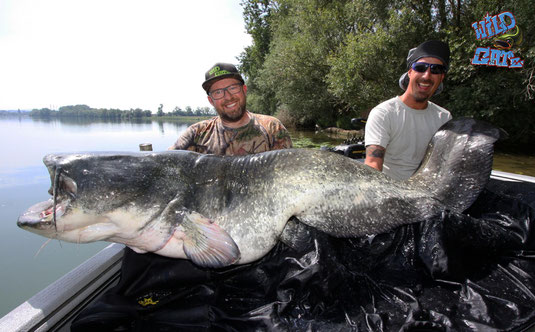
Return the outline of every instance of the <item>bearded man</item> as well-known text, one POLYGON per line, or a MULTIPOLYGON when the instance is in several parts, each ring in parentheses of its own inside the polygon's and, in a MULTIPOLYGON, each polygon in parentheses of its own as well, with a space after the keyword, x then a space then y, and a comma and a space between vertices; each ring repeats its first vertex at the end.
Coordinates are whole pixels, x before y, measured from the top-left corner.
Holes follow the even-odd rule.
POLYGON ((267 151, 292 147, 292 142, 289 133, 281 122, 276 117, 252 113, 247 110, 246 103, 247 88, 242 77, 234 65, 226 63, 217 63, 205 73, 205 80, 202 86, 208 96, 208 100, 218 113, 216 117, 193 124, 178 139, 169 149, 184 150, 189 150, 207 154, 226 155, 241 155, 258 153, 267 151))

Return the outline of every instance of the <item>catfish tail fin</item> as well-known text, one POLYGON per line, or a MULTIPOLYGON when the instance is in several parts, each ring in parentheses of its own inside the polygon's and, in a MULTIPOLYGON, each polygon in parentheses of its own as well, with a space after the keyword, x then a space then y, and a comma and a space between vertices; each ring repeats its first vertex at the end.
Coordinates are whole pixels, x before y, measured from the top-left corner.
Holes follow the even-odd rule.
POLYGON ((492 170, 494 143, 500 136, 500 130, 485 122, 469 118, 460 118, 451 120, 442 126, 433 137, 429 144, 424 158, 419 168, 413 176, 406 181, 420 187, 431 193, 433 197, 449 207, 462 212, 473 203, 487 184, 492 170))

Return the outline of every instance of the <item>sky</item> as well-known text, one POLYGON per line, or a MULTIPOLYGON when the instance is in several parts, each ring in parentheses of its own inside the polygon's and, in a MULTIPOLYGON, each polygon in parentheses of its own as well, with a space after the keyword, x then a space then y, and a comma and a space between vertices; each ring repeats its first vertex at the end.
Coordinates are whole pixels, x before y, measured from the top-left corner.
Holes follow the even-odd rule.
POLYGON ((164 112, 170 112, 176 107, 211 107, 201 86, 206 71, 217 62, 238 63, 237 57, 252 43, 251 38, 246 32, 239 0, 0 0, 0 110, 27 110, 43 108, 57 109, 62 106, 84 104, 94 108, 116 108, 124 110, 139 108, 155 112, 162 103, 164 112))

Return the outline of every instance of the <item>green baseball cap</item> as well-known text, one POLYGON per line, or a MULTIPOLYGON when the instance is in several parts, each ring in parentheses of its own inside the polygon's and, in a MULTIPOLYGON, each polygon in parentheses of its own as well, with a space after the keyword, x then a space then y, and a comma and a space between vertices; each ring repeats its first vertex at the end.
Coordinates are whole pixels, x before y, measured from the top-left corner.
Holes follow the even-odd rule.
POLYGON ((205 74, 205 80, 202 85, 203 89, 208 93, 210 88, 212 84, 221 79, 228 78, 234 78, 238 80, 244 85, 244 80, 234 65, 227 63, 217 63, 211 67, 205 74))

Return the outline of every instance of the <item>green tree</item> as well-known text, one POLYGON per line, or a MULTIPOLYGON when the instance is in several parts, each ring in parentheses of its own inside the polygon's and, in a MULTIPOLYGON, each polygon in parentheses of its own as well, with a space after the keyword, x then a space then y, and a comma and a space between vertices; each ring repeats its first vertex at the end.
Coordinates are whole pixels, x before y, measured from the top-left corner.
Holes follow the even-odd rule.
POLYGON ((177 106, 178 107, 175 107, 172 113, 172 115, 176 116, 180 116, 185 115, 185 113, 181 108, 177 106))
POLYGON ((310 127, 317 123, 324 125, 334 122, 336 118, 336 100, 328 88, 326 77, 329 71, 327 60, 330 53, 334 52, 341 39, 342 14, 345 1, 330 2, 318 0, 314 1, 300 0, 292 1, 288 0, 280 0, 278 13, 273 18, 274 25, 271 46, 258 80, 258 84, 261 90, 274 91, 279 109, 287 110, 298 126, 310 127))
POLYGON ((160 104, 158 108, 157 115, 159 117, 163 116, 164 114, 163 108, 163 104, 160 104))
POLYGON ((275 97, 275 91, 264 85, 260 87, 259 82, 260 72, 263 68, 266 56, 269 52, 272 38, 271 23, 273 14, 278 8, 277 2, 266 0, 246 0, 241 2, 244 12, 244 17, 246 30, 251 36, 253 40, 253 44, 245 49, 239 57, 240 64, 239 69, 245 78, 248 89, 247 104, 248 108, 255 112, 265 114, 274 114, 277 109, 277 101, 275 97))
POLYGON ((47 108, 44 108, 40 109, 34 109, 30 112, 30 116, 35 117, 49 118, 51 116, 56 115, 55 112, 47 108))

